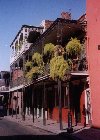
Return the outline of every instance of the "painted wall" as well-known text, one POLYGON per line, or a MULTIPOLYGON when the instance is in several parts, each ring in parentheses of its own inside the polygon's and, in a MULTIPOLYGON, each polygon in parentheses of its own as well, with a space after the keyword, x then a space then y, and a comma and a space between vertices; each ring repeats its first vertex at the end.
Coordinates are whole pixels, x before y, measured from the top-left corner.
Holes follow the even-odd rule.
POLYGON ((90 83, 91 95, 92 112, 92 125, 95 127, 99 127, 100 129, 100 50, 98 50, 98 45, 100 45, 100 0, 87 0, 86 10, 87 20, 87 55, 89 66, 90 83))

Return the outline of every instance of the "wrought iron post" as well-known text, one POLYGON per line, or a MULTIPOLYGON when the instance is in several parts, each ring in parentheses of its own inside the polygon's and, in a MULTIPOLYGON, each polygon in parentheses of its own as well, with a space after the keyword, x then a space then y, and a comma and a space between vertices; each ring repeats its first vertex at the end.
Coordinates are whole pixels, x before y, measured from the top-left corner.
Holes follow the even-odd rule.
POLYGON ((17 97, 15 101, 15 105, 16 109, 15 107, 16 111, 16 118, 17 120, 17 115, 18 103, 18 89, 17 91, 17 97))
POLYGON ((59 117, 60 129, 61 131, 63 129, 62 120, 62 107, 61 94, 61 81, 58 77, 58 89, 59 101, 59 117))
POLYGON ((32 97, 32 108, 33 120, 33 124, 34 122, 34 86, 33 84, 33 88, 32 97))
POLYGON ((12 118, 13 116, 13 99, 14 95, 12 91, 12 118))
POLYGON ((45 100, 45 81, 43 84, 43 125, 46 125, 46 121, 45 112, 45 103, 46 105, 45 100))
POLYGON ((25 121, 25 87, 23 87, 22 96, 22 120, 25 121))
POLYGON ((72 133, 73 132, 72 123, 72 117, 70 107, 70 102, 69 89, 69 80, 67 83, 67 90, 68 94, 67 92, 68 96, 68 110, 69 108, 68 115, 68 126, 67 131, 68 133, 72 133))

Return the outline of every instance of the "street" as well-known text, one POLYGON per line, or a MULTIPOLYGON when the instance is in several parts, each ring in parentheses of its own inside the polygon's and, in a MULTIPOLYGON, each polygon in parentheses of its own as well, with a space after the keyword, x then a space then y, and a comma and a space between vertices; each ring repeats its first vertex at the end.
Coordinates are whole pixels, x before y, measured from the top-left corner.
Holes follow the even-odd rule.
POLYGON ((48 140, 46 139, 51 140, 51 139, 54 140, 52 139, 62 140, 66 139, 67 140, 67 136, 66 138, 62 136, 54 134, 44 130, 36 128, 36 127, 29 126, 25 125, 27 126, 23 126, 15 122, 9 121, 4 118, 2 119, 0 119, 0 140, 5 139, 15 139, 13 140, 18 139, 25 139, 23 138, 28 139, 44 139, 48 140))

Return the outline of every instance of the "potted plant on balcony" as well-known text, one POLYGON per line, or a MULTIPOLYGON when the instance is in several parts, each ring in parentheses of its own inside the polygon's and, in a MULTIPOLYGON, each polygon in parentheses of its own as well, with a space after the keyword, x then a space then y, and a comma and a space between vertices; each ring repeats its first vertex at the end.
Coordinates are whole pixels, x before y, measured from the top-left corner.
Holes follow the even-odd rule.
POLYGON ((60 45, 56 45, 54 49, 54 56, 59 56, 64 55, 65 52, 63 47, 60 45))
POLYGON ((64 76, 67 72, 68 70, 69 72, 69 66, 66 60, 64 60, 63 56, 57 56, 53 58, 52 58, 50 62, 50 77, 52 77, 52 79, 58 79, 58 78, 62 80, 63 80, 64 76))
POLYGON ((50 63, 50 59, 53 57, 54 53, 54 50, 55 46, 51 43, 47 43, 49 44, 45 44, 44 49, 44 53, 43 60, 46 64, 49 60, 50 63))
POLYGON ((76 38, 71 38, 71 39, 66 46, 66 52, 71 59, 77 59, 79 56, 82 50, 82 44, 79 42, 81 41, 76 38))
POLYGON ((40 68, 41 67, 36 66, 35 67, 31 67, 33 68, 28 72, 27 72, 25 76, 29 81, 30 82, 31 82, 37 79, 39 74, 41 73, 40 68))
POLYGON ((81 52, 83 48, 82 44, 79 42, 81 41, 76 38, 71 38, 71 39, 66 46, 66 50, 67 56, 72 62, 72 69, 73 71, 77 71, 78 69, 78 64, 79 58, 81 54, 81 52))
POLYGON ((32 59, 33 62, 33 66, 38 66, 42 65, 43 62, 41 54, 36 52, 36 53, 33 54, 32 59))
POLYGON ((25 64, 26 71, 29 72, 32 67, 32 62, 31 61, 27 61, 25 64))

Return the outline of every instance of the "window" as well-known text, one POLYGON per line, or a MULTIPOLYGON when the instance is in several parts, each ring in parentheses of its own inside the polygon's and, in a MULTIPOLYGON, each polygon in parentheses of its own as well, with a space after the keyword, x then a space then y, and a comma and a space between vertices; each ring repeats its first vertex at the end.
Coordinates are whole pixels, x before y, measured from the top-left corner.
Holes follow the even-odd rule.
POLYGON ((25 32, 27 32, 27 29, 25 27, 25 32))

